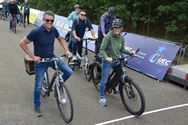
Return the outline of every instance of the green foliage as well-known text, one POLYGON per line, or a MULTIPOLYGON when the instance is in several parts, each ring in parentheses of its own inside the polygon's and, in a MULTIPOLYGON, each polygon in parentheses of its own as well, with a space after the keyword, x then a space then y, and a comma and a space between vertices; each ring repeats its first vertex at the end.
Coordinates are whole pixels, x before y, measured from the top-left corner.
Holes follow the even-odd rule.
POLYGON ((117 17, 121 18, 124 20, 126 28, 130 32, 135 32, 143 34, 151 35, 156 36, 166 36, 166 34, 171 35, 170 38, 173 37, 175 38, 173 39, 178 41, 186 36, 188 31, 188 0, 30 0, 32 7, 41 10, 45 11, 46 10, 50 10, 54 12, 59 15, 67 16, 74 10, 73 6, 78 3, 80 4, 83 9, 87 10, 87 14, 89 19, 94 23, 98 24, 100 16, 111 6, 115 7, 117 11, 117 17))

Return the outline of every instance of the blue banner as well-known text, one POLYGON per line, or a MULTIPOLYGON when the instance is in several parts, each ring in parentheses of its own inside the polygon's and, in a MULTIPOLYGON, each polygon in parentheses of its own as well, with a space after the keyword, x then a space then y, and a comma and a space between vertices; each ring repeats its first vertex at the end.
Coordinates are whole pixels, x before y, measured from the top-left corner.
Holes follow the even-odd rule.
POLYGON ((127 49, 134 50, 138 49, 139 47, 140 51, 137 53, 137 57, 139 58, 132 58, 127 65, 137 70, 155 78, 162 81, 168 69, 171 65, 176 55, 176 54, 180 48, 179 46, 160 40, 148 37, 138 35, 130 33, 129 33, 123 38, 125 38, 125 42, 127 47, 127 49))

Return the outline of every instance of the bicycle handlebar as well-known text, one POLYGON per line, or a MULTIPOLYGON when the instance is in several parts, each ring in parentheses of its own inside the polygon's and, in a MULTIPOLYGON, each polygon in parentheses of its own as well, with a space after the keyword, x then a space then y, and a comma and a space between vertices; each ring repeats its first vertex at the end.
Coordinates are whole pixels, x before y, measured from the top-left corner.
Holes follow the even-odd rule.
POLYGON ((66 54, 65 54, 63 55, 59 58, 58 57, 46 58, 41 58, 40 61, 39 61, 36 63, 46 62, 59 61, 57 60, 63 59, 69 56, 66 54))
MULTIPOLYGON (((129 57, 131 57, 132 59, 133 55, 128 55, 128 56, 117 58, 119 59, 113 59, 113 63, 114 61, 115 63, 121 61, 127 61, 129 57), (126 58, 127 60, 125 60, 126 58)), ((137 51, 141 50, 138 48, 135 52, 135 54, 139 52, 137 51)))
POLYGON ((90 40, 93 41, 97 40, 97 38, 81 38, 82 41, 86 40, 90 40))

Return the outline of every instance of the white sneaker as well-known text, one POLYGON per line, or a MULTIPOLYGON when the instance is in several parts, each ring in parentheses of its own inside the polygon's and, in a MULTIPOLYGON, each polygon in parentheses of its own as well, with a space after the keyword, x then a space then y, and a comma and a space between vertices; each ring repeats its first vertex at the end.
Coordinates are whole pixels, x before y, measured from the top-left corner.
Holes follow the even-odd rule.
POLYGON ((100 106, 105 107, 107 106, 106 98, 100 98, 99 101, 100 106))

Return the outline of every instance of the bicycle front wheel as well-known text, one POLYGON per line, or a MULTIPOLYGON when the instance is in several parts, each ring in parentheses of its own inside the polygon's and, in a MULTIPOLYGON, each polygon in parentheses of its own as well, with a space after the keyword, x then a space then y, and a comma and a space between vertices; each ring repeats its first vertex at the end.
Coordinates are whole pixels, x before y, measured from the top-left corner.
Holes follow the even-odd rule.
POLYGON ((91 65, 87 64, 86 65, 84 71, 85 77, 87 81, 90 81, 91 79, 91 65))
POLYGON ((15 16, 13 19, 13 21, 14 33, 16 33, 16 31, 17 19, 15 16))
POLYGON ((102 69, 101 71, 101 65, 99 64, 100 63, 94 62, 91 67, 91 78, 93 82, 93 83, 97 90, 99 90, 99 85, 101 78, 101 73, 102 69))
POLYGON ((73 117, 73 111, 74 113, 73 107, 73 103, 71 97, 71 96, 67 87, 63 84, 58 87, 57 88, 57 83, 55 86, 55 91, 56 99, 58 107, 58 108, 63 119, 66 123, 70 123, 72 121, 73 117))
POLYGON ((125 107, 128 111, 129 112, 134 115, 138 116, 142 114, 145 110, 145 98, 143 93, 140 88, 134 81, 130 80, 126 80, 122 82, 119 87, 120 92, 120 96, 123 103, 125 107))

